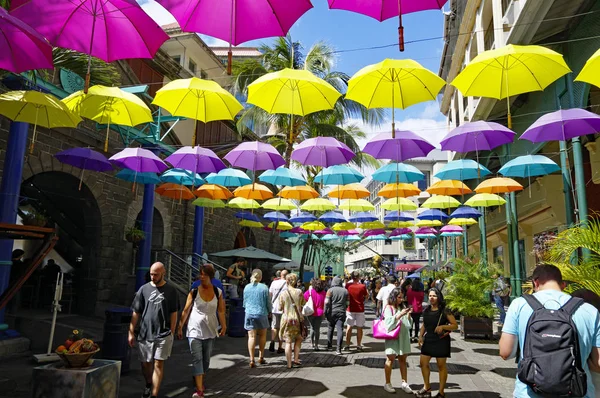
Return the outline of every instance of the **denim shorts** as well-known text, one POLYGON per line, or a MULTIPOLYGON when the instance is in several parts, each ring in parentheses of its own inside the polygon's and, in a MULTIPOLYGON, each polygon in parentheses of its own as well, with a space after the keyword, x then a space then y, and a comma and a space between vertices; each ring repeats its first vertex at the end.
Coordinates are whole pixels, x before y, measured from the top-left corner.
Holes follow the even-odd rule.
POLYGON ((255 330, 266 329, 270 328, 268 317, 265 315, 257 315, 245 314, 245 324, 244 328, 247 330, 255 330))

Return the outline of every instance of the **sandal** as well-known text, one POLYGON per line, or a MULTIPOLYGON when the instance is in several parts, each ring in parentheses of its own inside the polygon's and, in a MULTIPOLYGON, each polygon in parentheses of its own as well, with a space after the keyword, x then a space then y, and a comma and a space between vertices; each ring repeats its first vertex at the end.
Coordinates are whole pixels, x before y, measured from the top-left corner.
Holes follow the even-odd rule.
POLYGON ((429 389, 421 388, 416 394, 417 397, 422 398, 431 398, 431 389, 429 389))
POLYGON ((267 362, 264 358, 260 357, 262 358, 259 358, 258 363, 261 364, 266 364, 267 362))
POLYGON ((256 366, 254 361, 250 361, 249 366, 251 368, 255 368, 255 366, 256 366))
POLYGON ((293 361, 292 363, 294 367, 302 367, 302 362, 298 361, 293 361))
POLYGON ((433 397, 436 398, 445 398, 445 394, 444 394, 440 392, 439 392, 433 397))

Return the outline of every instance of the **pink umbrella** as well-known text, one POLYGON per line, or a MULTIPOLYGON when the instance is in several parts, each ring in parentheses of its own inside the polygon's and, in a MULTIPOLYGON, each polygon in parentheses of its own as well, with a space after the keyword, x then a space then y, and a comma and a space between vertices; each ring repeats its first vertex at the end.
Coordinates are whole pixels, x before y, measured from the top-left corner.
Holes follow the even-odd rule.
POLYGON ((422 228, 418 228, 415 232, 415 234, 437 234, 438 232, 435 228, 429 227, 420 227, 422 228))
POLYGON ((448 0, 328 0, 330 9, 339 9, 351 11, 371 17, 381 22, 392 17, 399 17, 399 26, 398 30, 399 40, 399 48, 401 52, 404 51, 404 28, 402 24, 402 15, 426 10, 441 9, 448 0))
POLYGON ((168 35, 156 24, 134 0, 70 0, 66 1, 30 0, 13 7, 11 14, 27 23, 49 40, 52 45, 72 49, 89 55, 85 89, 86 94, 89 86, 91 62, 92 55, 107 62, 132 58, 152 58, 163 43, 168 39, 168 35))
POLYGON ((291 159, 295 160, 304 165, 309 165, 327 167, 347 163, 355 156, 354 152, 345 144, 332 137, 316 137, 304 141, 297 145, 291 155, 291 159))
POLYGON ((329 228, 325 228, 325 229, 314 231, 313 234, 318 235, 326 235, 335 234, 335 232, 329 228))
POLYGON ((337 235, 340 236, 349 236, 358 235, 360 234, 357 230, 351 229, 353 230, 342 230, 337 232, 337 235))
POLYGON ((37 69, 53 69, 52 52, 52 47, 40 34, 25 23, 14 16, 9 15, 7 11, 0 7, 0 69, 7 70, 17 74, 28 70, 37 69))
POLYGON ((396 228, 390 233, 390 237, 403 235, 412 233, 412 230, 409 228, 396 228))
POLYGON ((368 230, 363 233, 363 237, 366 237, 380 235, 385 234, 385 230, 383 229, 371 229, 373 230, 368 230))
POLYGON ((251 40, 277 36, 285 36, 293 24, 306 12, 313 7, 310 0, 190 0, 186 1, 178 0, 156 0, 174 16, 183 31, 188 32, 196 32, 218 38, 230 43, 227 68, 228 74, 231 74, 232 55, 231 45, 235 46, 251 40))
POLYGON ((446 225, 440 229, 440 232, 445 233, 443 232, 450 233, 454 233, 458 232, 462 233, 463 232, 463 228, 461 226, 451 225, 446 225))
POLYGON ((283 158, 279 153, 272 145, 256 141, 251 142, 243 142, 224 156, 224 159, 228 161, 233 167, 245 168, 253 171, 262 170, 274 170, 286 163, 283 158))
POLYGON ((289 232, 297 234, 310 234, 310 231, 306 230, 298 226, 293 228, 292 228, 289 232))

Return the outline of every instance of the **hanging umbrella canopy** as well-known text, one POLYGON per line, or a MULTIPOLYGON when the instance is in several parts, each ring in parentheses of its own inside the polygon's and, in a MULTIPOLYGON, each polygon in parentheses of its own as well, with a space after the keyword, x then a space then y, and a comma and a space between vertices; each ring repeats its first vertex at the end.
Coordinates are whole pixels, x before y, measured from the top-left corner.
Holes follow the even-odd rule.
POLYGON ((349 229, 351 230, 339 230, 337 233, 338 236, 353 236, 361 234, 358 231, 354 229, 349 229))
POLYGON ((364 198, 370 196, 370 192, 362 185, 357 183, 350 184, 339 186, 335 189, 331 190, 328 194, 329 198, 330 197, 341 199, 359 199, 364 198))
POLYGON ((321 183, 325 185, 343 185, 361 182, 365 177, 358 171, 346 165, 335 165, 323 169, 314 179, 314 183, 321 183))
POLYGON ((463 235, 463 233, 461 232, 443 232, 439 235, 442 237, 459 237, 463 235))
POLYGON ((342 237, 343 241, 347 241, 345 242, 352 241, 359 241, 362 239, 359 236, 355 235, 347 235, 342 237))
POLYGON ((425 210, 418 214, 417 218, 421 220, 435 220, 444 221, 446 220, 450 217, 442 211, 436 208, 431 208, 433 209, 429 209, 425 210))
POLYGON ((164 183, 156 188, 155 192, 162 196, 164 196, 173 199, 179 199, 179 200, 183 199, 187 200, 194 199, 195 197, 191 190, 185 186, 172 183, 164 183))
POLYGON ((421 234, 415 233, 415 238, 420 239, 433 239, 437 238, 437 235, 432 233, 430 234, 421 234))
POLYGON ((225 200, 232 198, 233 194, 226 188, 222 186, 215 184, 204 184, 194 191, 197 197, 218 200, 224 199, 225 200))
POLYGON ((410 221, 393 221, 389 223, 388 222, 387 228, 391 229, 402 228, 409 228, 414 226, 414 223, 410 221))
POLYGON ((528 140, 535 143, 539 142, 554 141, 567 141, 573 138, 588 135, 593 135, 600 132, 600 116, 584 109, 574 108, 576 109, 561 110, 543 115, 526 130, 520 137, 520 139, 528 140))
POLYGON ((443 224, 441 221, 437 220, 420 220, 415 223, 416 228, 417 227, 439 227, 443 225, 443 224))
POLYGON ((127 181, 140 184, 160 184, 161 180, 156 173, 148 172, 138 172, 128 169, 123 169, 118 172, 114 177, 127 181))
POLYGON ((473 151, 489 151, 499 146, 513 142, 516 133, 504 126, 498 123, 483 121, 476 121, 462 124, 449 132, 440 142, 442 150, 461 152, 463 153, 473 151))
POLYGON ((450 225, 462 226, 467 225, 465 226, 477 224, 476 220, 472 218, 453 218, 447 223, 450 225))
POLYGON ((409 228, 397 228, 392 231, 391 232, 389 236, 391 236, 389 237, 404 235, 413 233, 411 232, 413 231, 409 228))
POLYGON ((179 149, 165 159, 166 162, 170 164, 175 168, 187 170, 193 173, 216 173, 222 170, 226 167, 222 161, 212 150, 198 146, 190 147, 191 146, 186 146, 179 149))
POLYGON ((497 194, 513 192, 519 191, 523 190, 523 186, 516 181, 510 178, 504 178, 499 177, 485 180, 481 183, 475 188, 475 192, 480 193, 488 193, 497 194))
POLYGON ((241 197, 237 197, 232 199, 227 203, 227 206, 231 208, 248 209, 256 209, 260 208, 260 204, 254 200, 250 199, 246 199, 241 197))
POLYGON ((451 233, 462 233, 463 231, 462 227, 453 225, 446 225, 440 229, 440 232, 451 233))
POLYGON ((295 209, 298 207, 294 203, 286 199, 274 198, 275 199, 270 199, 262 203, 262 207, 269 210, 286 211, 295 209))
POLYGON ((523 155, 525 156, 520 156, 506 163, 498 172, 506 177, 519 177, 523 178, 546 175, 560 170, 560 167, 550 159, 542 155, 523 155))
POLYGON ((174 168, 166 171, 159 177, 162 182, 171 183, 188 186, 198 186, 203 185, 204 181, 200 175, 196 173, 191 172, 187 170, 174 168))
POLYGON ((327 228, 325 228, 312 232, 316 235, 335 235, 335 234, 331 229, 326 227, 327 228))
POLYGON ((422 228, 418 228, 415 232, 415 234, 437 234, 438 232, 435 228, 427 227, 420 227, 422 228))
POLYGON ((349 222, 338 222, 332 226, 332 229, 338 233, 345 231, 349 231, 355 229, 356 227, 355 223, 349 222))
POLYGON ((339 240, 340 239, 337 235, 333 234, 328 234, 326 235, 322 235, 319 239, 323 241, 339 240))
POLYGON ((298 226, 291 229, 290 232, 303 235, 310 234, 311 232, 304 229, 298 226))
POLYGON ((354 152, 345 144, 332 137, 318 137, 305 140, 296 146, 291 155, 291 159, 296 161, 306 166, 309 165, 315 166, 328 167, 347 163, 355 157, 354 152))
POLYGON ((248 185, 236 188, 233 192, 233 195, 237 197, 242 197, 247 199, 264 200, 272 198, 273 194, 271 190, 265 186, 257 183, 253 183, 248 185))
POLYGON ((482 178, 492 173, 487 168, 475 161, 470 159, 463 159, 449 162, 433 176, 442 180, 456 180, 463 181, 472 179, 482 178))
POLYGON ((309 221, 311 222, 306 222, 301 225, 300 228, 306 231, 313 231, 324 230, 326 227, 326 225, 319 221, 309 221))
POLYGON ((384 221, 386 222, 395 221, 412 221, 414 220, 414 216, 409 213, 396 211, 392 211, 387 213, 384 217, 384 221))
POLYGON ((418 157, 426 157, 435 147, 425 139, 410 131, 402 130, 396 130, 392 133, 381 133, 368 142, 362 151, 371 155, 377 159, 387 159, 399 162, 418 157))
POLYGON ((215 184, 220 185, 226 187, 237 187, 253 183, 252 181, 243 171, 231 168, 220 169, 216 174, 214 173, 209 174, 206 178, 206 181, 211 184, 215 184))
POLYGON ((256 228, 262 228, 264 227, 262 223, 260 222, 255 221, 251 220, 245 220, 245 219, 241 221, 240 220, 239 225, 243 227, 256 228))
POLYGON ((267 220, 275 222, 288 221, 289 219, 286 215, 280 212, 276 211, 272 212, 270 212, 266 213, 263 217, 267 220))
POLYGON ((349 199, 343 201, 339 206, 340 210, 359 211, 361 212, 366 211, 371 211, 375 210, 374 205, 367 201, 363 199, 349 199))
POLYGON ((90 170, 102 172, 113 170, 113 167, 106 157, 100 153, 87 148, 71 148, 55 154, 54 157, 58 159, 62 163, 66 164, 85 170, 90 170))
POLYGON ((482 214, 476 209, 468 206, 460 206, 455 210, 451 213, 450 217, 454 219, 457 218, 470 218, 475 219, 479 218, 482 214))
POLYGON ((234 214, 234 217, 244 220, 254 221, 256 222, 260 222, 260 218, 256 214, 246 211, 241 211, 234 214))
POLYGON ((419 207, 415 203, 408 199, 404 198, 390 198, 385 201, 381 206, 383 209, 387 210, 404 211, 408 211, 415 210, 419 207))
POLYGON ((506 200, 499 196, 495 194, 485 193, 478 193, 465 202, 465 205, 475 207, 487 207, 504 205, 506 202, 506 200))
POLYGON ((298 186, 302 186, 307 184, 303 176, 298 172, 294 170, 284 167, 280 167, 274 170, 266 170, 258 177, 259 181, 267 183, 274 185, 281 185, 291 187, 298 186))
POLYGON ((283 198, 295 200, 301 200, 314 199, 319 197, 319 193, 315 189, 308 185, 303 186, 284 187, 277 195, 283 198))
POLYGON ((600 67, 600 48, 589 58, 579 74, 574 81, 585 82, 595 86, 600 87, 600 76, 598 75, 598 71, 600 67))
POLYGON ((413 184, 405 183, 393 183, 391 184, 387 184, 379 190, 378 195, 386 198, 401 197, 405 197, 418 196, 421 192, 419 188, 413 184))
POLYGON ((414 235, 412 234, 402 234, 404 235, 395 236, 391 236, 389 239, 393 241, 408 240, 410 240, 414 238, 414 235))
POLYGON ((29 70, 46 69, 53 69, 53 60, 52 47, 41 34, 18 18, 10 15, 5 9, 0 7, 0 68, 18 74, 29 70))
POLYGON ((149 150, 141 148, 126 148, 108 159, 115 165, 119 167, 124 168, 140 173, 144 173, 148 172, 155 173, 161 173, 168 169, 168 166, 157 156, 149 150))
POLYGON ((273 146, 269 144, 257 141, 250 142, 244 142, 239 145, 228 153, 224 158, 226 160, 234 167, 244 168, 253 171, 275 169, 285 164, 284 160, 277 150, 273 146))
POLYGON ((288 239, 289 238, 294 238, 298 237, 298 235, 289 231, 283 231, 285 232, 281 232, 279 235, 280 238, 288 239))
POLYGON ((364 222, 360 224, 360 228, 364 230, 384 230, 385 226, 382 222, 377 220, 377 221, 364 222))
POLYGON ((291 224, 285 221, 281 221, 279 222, 272 222, 268 224, 265 228, 265 230, 272 231, 270 230, 283 231, 288 231, 292 229, 293 227, 291 224))
POLYGON ((433 184, 433 185, 426 189, 427 192, 433 195, 447 195, 445 196, 462 195, 472 193, 472 190, 462 182, 457 180, 442 180, 433 184))
POLYGON ((349 221, 353 223, 357 223, 374 221, 378 220, 378 217, 368 212, 359 212, 352 215, 349 217, 349 221))
POLYGON ((290 217, 289 221, 293 223, 302 223, 309 222, 317 220, 316 216, 308 212, 300 212, 300 213, 290 217))
POLYGON ((411 183, 425 179, 425 175, 414 166, 401 163, 390 163, 375 171, 371 176, 374 180, 386 183, 411 183))
POLYGON ((441 209, 454 208, 460 206, 460 202, 452 197, 443 195, 438 195, 428 198, 421 206, 422 208, 433 209, 441 209))
MULTIPOLYGON (((379 235, 384 235, 384 237, 386 232, 384 228, 379 228, 377 229, 368 229, 364 231, 362 235, 363 237, 367 237, 379 235)), ((387 236, 384 238, 387 239, 387 236)))
POLYGON ((217 200, 205 198, 196 198, 192 203, 193 205, 201 207, 214 208, 225 208, 225 203, 221 200, 217 200))
POLYGON ((335 211, 330 211, 326 213, 319 217, 319 221, 329 223, 343 223, 347 222, 346 218, 340 213, 335 211))
POLYGON ((303 203, 300 207, 301 210, 312 211, 327 211, 334 210, 336 207, 332 202, 326 199, 320 198, 316 198, 314 199, 310 199, 303 203))
POLYGON ((372 235, 365 237, 365 241, 383 241, 388 240, 388 237, 384 233, 380 234, 372 235))

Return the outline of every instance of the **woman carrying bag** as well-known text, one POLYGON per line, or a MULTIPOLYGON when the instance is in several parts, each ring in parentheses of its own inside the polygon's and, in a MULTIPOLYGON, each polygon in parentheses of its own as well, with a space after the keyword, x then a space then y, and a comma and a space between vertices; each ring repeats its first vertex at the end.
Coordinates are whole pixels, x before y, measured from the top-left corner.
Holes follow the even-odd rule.
POLYGON ((301 290, 296 288, 297 278, 296 274, 288 274, 286 278, 287 284, 287 290, 281 295, 280 302, 280 308, 283 312, 281 323, 280 335, 280 339, 285 342, 285 351, 288 369, 292 369, 292 365, 299 367, 302 363, 298 360, 302 341, 306 336, 306 327, 304 323, 304 318, 301 314, 302 308, 304 304, 304 299, 301 290))
POLYGON ((323 317, 326 294, 321 280, 317 278, 313 278, 311 282, 311 287, 304 294, 304 298, 307 303, 303 308, 303 316, 306 316, 311 327, 310 332, 310 339, 312 347, 315 351, 319 351, 318 345, 319 341, 320 329, 323 317))

